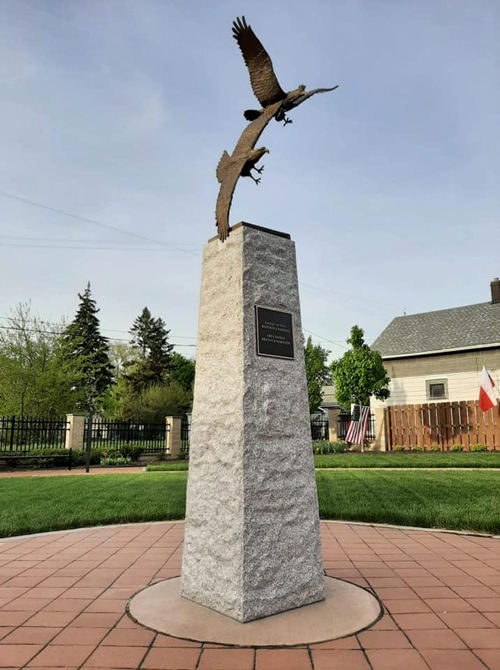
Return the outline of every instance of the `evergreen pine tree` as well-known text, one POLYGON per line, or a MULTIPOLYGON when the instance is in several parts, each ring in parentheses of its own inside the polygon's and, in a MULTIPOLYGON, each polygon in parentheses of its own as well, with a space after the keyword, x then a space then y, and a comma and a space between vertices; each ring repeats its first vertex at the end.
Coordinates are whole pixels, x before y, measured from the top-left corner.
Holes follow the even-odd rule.
POLYGON ((171 361, 173 345, 168 342, 168 338, 170 331, 166 329, 166 323, 160 318, 154 318, 146 306, 140 316, 136 318, 130 332, 132 336, 132 343, 137 355, 136 360, 129 365, 130 370, 126 377, 132 385, 134 393, 138 393, 154 385, 160 385, 167 380, 171 361))
POLYGON ((101 398, 113 382, 113 370, 109 356, 108 339, 101 335, 99 328, 98 309, 92 296, 89 282, 83 294, 78 294, 80 303, 74 319, 67 328, 63 337, 66 356, 78 368, 79 374, 78 385, 79 409, 89 412, 95 411, 101 398))

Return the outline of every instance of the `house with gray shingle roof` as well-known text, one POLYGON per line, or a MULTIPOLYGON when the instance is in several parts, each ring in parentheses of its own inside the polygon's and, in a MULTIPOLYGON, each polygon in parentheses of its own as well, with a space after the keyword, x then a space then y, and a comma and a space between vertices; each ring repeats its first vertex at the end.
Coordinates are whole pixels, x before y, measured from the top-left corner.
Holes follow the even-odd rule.
POLYGON ((491 372, 498 389, 500 389, 500 281, 497 277, 491 283, 491 301, 460 307, 398 317, 392 321, 370 347, 381 354, 391 382, 390 386, 391 394, 385 405, 401 405, 445 401, 477 400, 479 393, 479 377, 483 365, 491 372))

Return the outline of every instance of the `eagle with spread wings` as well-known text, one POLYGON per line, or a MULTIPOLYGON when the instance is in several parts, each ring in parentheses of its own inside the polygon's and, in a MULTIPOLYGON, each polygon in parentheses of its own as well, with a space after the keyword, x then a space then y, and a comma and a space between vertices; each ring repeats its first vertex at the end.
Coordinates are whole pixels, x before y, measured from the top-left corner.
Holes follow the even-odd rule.
POLYGON ((240 176, 252 178, 258 185, 261 179, 253 176, 251 170, 262 173, 263 167, 257 169, 256 164, 264 154, 270 152, 264 147, 255 150, 255 144, 269 122, 274 118, 286 125, 292 122, 285 114, 290 111, 315 94, 335 90, 338 86, 314 89, 307 92, 302 84, 296 89, 286 93, 281 87, 274 72, 271 58, 243 16, 233 21, 233 36, 237 41, 249 72, 252 89, 257 99, 262 106, 261 110, 246 110, 243 115, 250 122, 243 132, 232 154, 224 152, 217 167, 216 174, 220 187, 216 205, 216 222, 219 240, 223 241, 229 236, 229 212, 236 184, 240 176))
MULTIPOLYGON (((255 34, 251 27, 247 24, 244 16, 235 20, 232 28, 233 36, 238 44, 249 72, 252 89, 257 99, 264 109, 273 104, 281 101, 282 103, 275 117, 277 121, 283 121, 285 125, 292 122, 286 115, 287 112, 298 106, 310 97, 316 94, 335 90, 338 86, 314 89, 307 92, 305 85, 300 85, 295 89, 287 93, 281 88, 273 68, 272 60, 260 41, 255 34)), ((244 115, 248 121, 253 121, 261 115, 263 110, 245 110, 244 115)))

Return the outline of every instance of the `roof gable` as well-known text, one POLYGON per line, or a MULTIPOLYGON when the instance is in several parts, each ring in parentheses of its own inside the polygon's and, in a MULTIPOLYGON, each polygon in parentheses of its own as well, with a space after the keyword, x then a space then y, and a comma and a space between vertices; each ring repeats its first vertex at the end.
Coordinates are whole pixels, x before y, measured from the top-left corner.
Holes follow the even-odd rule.
POLYGON ((472 348, 500 344, 500 303, 487 302, 461 307, 406 316, 396 317, 370 347, 378 352, 384 357, 414 355, 448 350, 472 348))

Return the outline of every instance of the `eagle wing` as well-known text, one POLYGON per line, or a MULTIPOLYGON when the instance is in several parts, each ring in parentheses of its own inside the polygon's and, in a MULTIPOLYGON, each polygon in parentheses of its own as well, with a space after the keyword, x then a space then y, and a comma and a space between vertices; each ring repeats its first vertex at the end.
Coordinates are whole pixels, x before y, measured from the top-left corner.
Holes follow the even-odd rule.
POLYGON ((242 18, 238 18, 233 23, 233 36, 236 40, 242 53, 244 60, 249 72, 251 84, 253 91, 260 104, 264 107, 284 99, 286 95, 279 83, 275 74, 270 56, 264 48, 252 29, 246 22, 244 15, 242 18))
POLYGON ((224 152, 217 168, 217 178, 221 183, 216 204, 216 222, 219 239, 223 241, 229 236, 229 213, 235 188, 248 157, 248 153, 252 150, 265 128, 278 111, 282 103, 280 101, 266 108, 258 119, 248 124, 241 135, 231 156, 224 152))
POLYGON ((329 92, 334 90, 338 88, 338 85, 330 88, 322 88, 314 89, 305 93, 299 97, 297 97, 293 103, 293 107, 296 107, 302 103, 310 97, 318 93, 329 92))

